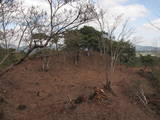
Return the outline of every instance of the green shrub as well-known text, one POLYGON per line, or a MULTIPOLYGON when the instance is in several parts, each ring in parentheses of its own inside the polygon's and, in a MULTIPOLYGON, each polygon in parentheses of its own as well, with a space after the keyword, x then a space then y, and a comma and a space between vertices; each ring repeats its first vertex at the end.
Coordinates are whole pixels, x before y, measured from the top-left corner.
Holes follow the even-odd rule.
POLYGON ((145 68, 149 66, 153 66, 153 57, 151 55, 143 56, 141 54, 140 59, 140 60, 142 64, 145 68))
POLYGON ((159 92, 160 90, 160 71, 156 69, 153 69, 151 73, 150 74, 150 79, 154 88, 156 88, 159 92))
MULTIPOLYGON (((8 58, 6 59, 4 63, 0 65, 0 69, 3 69, 14 63, 15 63, 21 59, 24 55, 24 53, 22 52, 18 52, 16 53, 10 54, 8 58)), ((0 61, 4 59, 3 58, 6 56, 4 54, 0 54, 0 61)))
POLYGON ((152 67, 160 65, 160 61, 159 63, 160 59, 160 58, 155 56, 148 55, 146 56, 142 56, 142 55, 139 57, 135 57, 132 62, 131 66, 138 67, 146 67, 144 68, 149 67, 151 67, 152 69, 152 67))
POLYGON ((44 48, 42 49, 38 49, 33 52, 29 57, 29 59, 33 59, 41 57, 47 55, 45 56, 53 54, 55 51, 56 50, 48 48, 44 48))
POLYGON ((141 87, 143 83, 143 81, 141 80, 136 80, 132 81, 130 84, 126 84, 124 87, 125 89, 124 94, 128 96, 132 102, 136 102, 138 100, 137 96, 137 92, 140 91, 141 87))

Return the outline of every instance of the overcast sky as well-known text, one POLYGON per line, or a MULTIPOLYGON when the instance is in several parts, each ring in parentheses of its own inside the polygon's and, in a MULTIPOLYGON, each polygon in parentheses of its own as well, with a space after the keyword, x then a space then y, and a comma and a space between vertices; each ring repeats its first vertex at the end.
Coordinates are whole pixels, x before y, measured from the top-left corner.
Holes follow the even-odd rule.
MULTIPOLYGON (((131 27, 134 27, 136 32, 135 35, 139 40, 136 41, 136 44, 142 45, 153 46, 160 46, 160 31, 159 31, 152 27, 149 23, 149 21, 155 24, 160 26, 160 7, 159 9, 160 4, 160 0, 94 0, 96 4, 105 10, 108 11, 113 14, 125 14, 123 15, 127 18, 130 18, 130 22, 131 27)), ((28 6, 35 5, 39 5, 43 8, 49 7, 45 4, 44 5, 44 0, 21 0, 19 1, 23 1, 24 4, 28 6)))

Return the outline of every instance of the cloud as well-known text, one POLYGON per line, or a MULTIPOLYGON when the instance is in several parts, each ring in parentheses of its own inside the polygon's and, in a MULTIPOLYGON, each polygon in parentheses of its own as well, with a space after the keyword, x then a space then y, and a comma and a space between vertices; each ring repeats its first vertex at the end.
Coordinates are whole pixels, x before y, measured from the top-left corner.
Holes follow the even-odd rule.
POLYGON ((158 19, 153 20, 148 23, 144 24, 143 27, 147 29, 158 30, 160 32, 160 18, 158 19), (159 29, 159 30, 157 29, 158 27, 159 29))
POLYGON ((130 18, 132 20, 137 20, 138 18, 145 17, 147 14, 147 10, 144 6, 136 4, 134 5, 120 6, 120 5, 115 7, 109 10, 112 11, 113 11, 114 14, 122 14, 125 16, 123 17, 130 18))
POLYGON ((137 27, 136 32, 138 33, 135 35, 139 36, 143 36, 143 39, 141 43, 139 44, 142 45, 148 45, 157 47, 158 45, 160 48, 160 44, 158 44, 159 38, 160 40, 160 36, 159 33, 160 35, 160 30, 156 29, 153 25, 154 25, 160 28, 160 19, 156 19, 154 20, 153 20, 149 22, 149 21, 145 23, 141 26, 137 27))
POLYGON ((104 8, 107 7, 111 7, 119 5, 120 3, 124 3, 129 1, 127 0, 97 0, 97 4, 98 4, 104 8))
POLYGON ((22 2, 24 6, 24 7, 28 8, 33 6, 38 7, 42 8, 40 9, 48 10, 49 9, 49 5, 46 1, 48 0, 17 0, 18 2, 22 2))
POLYGON ((145 6, 140 4, 131 4, 123 5, 129 1, 127 0, 98 0, 97 2, 98 6, 105 10, 106 10, 110 13, 114 15, 118 15, 123 14, 125 18, 130 18, 132 20, 137 20, 138 18, 145 17, 147 16, 149 12, 145 6))
MULTIPOLYGON (((124 18, 130 20, 130 27, 136 27, 135 34, 134 34, 136 37, 135 44, 146 45, 153 45, 153 44, 157 38, 158 36, 157 31, 156 33, 153 27, 151 30, 145 28, 145 25, 139 26, 138 22, 140 21, 138 20, 145 18, 149 16, 150 11, 143 5, 138 3, 134 4, 129 4, 129 0, 97 0, 97 5, 106 11, 107 11, 107 13, 117 16, 118 15, 123 15, 124 18)), ((114 20, 110 17, 108 17, 110 22, 114 20)))
MULTIPOLYGON (((99 9, 99 7, 113 15, 118 15, 123 14, 125 18, 130 18, 132 20, 137 20, 139 18, 147 16, 148 12, 147 8, 143 5, 139 4, 133 4, 123 5, 129 1, 130 0, 96 0, 96 5, 99 9)), ((37 6, 38 6, 42 9, 47 10, 49 10, 49 6, 47 2, 46 1, 48 0, 18 0, 16 1, 21 1, 26 7, 37 6)))

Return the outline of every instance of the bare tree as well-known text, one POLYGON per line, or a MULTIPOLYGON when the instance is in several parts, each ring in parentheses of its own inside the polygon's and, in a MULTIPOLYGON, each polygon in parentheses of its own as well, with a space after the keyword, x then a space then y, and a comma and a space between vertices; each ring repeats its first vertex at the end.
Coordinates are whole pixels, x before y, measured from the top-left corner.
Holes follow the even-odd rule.
POLYGON ((28 50, 24 57, 22 58, 16 63, 12 65, 3 72, 2 73, 1 75, 7 71, 11 69, 10 68, 19 64, 23 62, 30 54, 34 50, 38 48, 43 48, 48 46, 52 41, 53 40, 52 37, 56 35, 62 34, 64 31, 69 30, 76 28, 81 25, 92 20, 93 20, 93 11, 95 10, 94 5, 90 2, 85 2, 82 0, 73 1, 57 0, 46 0, 46 3, 50 6, 49 11, 45 12, 48 13, 48 18, 44 25, 39 26, 39 24, 35 24, 35 20, 37 22, 42 19, 35 19, 38 17, 37 14, 33 14, 33 18, 28 21, 27 18, 25 19, 27 24, 27 27, 28 25, 30 30, 29 37, 31 39, 27 39, 27 41, 29 44, 28 50), (41 44, 38 43, 32 39, 31 38, 32 34, 39 33, 38 29, 44 33, 48 36, 46 39, 41 42, 41 44), (32 23, 33 20, 33 25, 32 23))
POLYGON ((100 27, 100 29, 102 33, 102 39, 101 37, 103 52, 105 56, 105 70, 106 78, 105 76, 106 82, 105 87, 109 90, 113 92, 112 89, 111 85, 112 83, 112 78, 115 73, 115 68, 117 64, 117 62, 124 46, 120 44, 120 41, 127 41, 131 40, 130 38, 133 33, 133 29, 132 28, 128 28, 128 19, 126 20, 124 20, 122 15, 117 16, 113 18, 112 17, 113 21, 112 24, 109 20, 105 20, 105 12, 104 14, 103 10, 99 10, 101 11, 97 14, 96 12, 95 16, 97 20, 100 27), (116 49, 113 45, 114 41, 119 41, 118 44, 117 46, 116 44, 116 49), (110 57, 107 56, 108 52, 110 55, 110 57), (109 43, 106 41, 107 39, 109 42, 109 43))
POLYGON ((6 1, 2 0, 0 4, 0 12, 1 10, 0 15, 0 22, 1 28, 0 26, 1 30, 0 28, 2 34, 0 35, 2 35, 1 40, 1 45, 7 50, 9 46, 9 41, 7 39, 8 36, 7 36, 9 32, 9 29, 6 28, 10 25, 8 24, 11 24, 13 22, 12 17, 13 17, 12 15, 15 10, 14 7, 14 3, 11 1, 6 1))
MULTIPOLYGON (((1 9, 0 16, 0 32, 1 30, 0 39, 0 44, 3 49, 5 49, 4 57, 1 61, 0 64, 3 64, 8 58, 11 54, 15 54, 16 52, 10 52, 9 49, 11 47, 13 47, 17 49, 17 50, 18 51, 22 42, 27 41, 27 37, 29 39, 30 34, 28 34, 30 30, 31 32, 32 30, 33 25, 31 25, 34 21, 34 25, 36 25, 36 22, 35 22, 38 18, 35 21, 35 17, 34 19, 29 13, 30 21, 27 21, 27 19, 25 19, 28 14, 26 16, 24 13, 25 9, 23 7, 22 3, 16 2, 17 1, 7 0, 2 0, 0 4, 0 11, 1 9), (31 21, 31 19, 32 19, 34 20, 31 21), (17 43, 18 45, 16 45, 17 43), (17 48, 15 47, 17 46, 17 48)), ((36 17, 36 15, 32 8, 27 11, 33 12, 32 13, 32 15, 34 14, 36 18, 39 14, 40 17, 39 13, 36 17)))
MULTIPOLYGON (((159 37, 154 45, 154 46, 158 47, 153 51, 152 50, 153 54, 154 54, 159 57, 160 55, 160 53, 158 49, 159 45, 159 37)), ((154 28, 158 31, 160 31, 160 27, 158 23, 152 22, 149 20, 148 20, 150 25, 152 25, 150 26, 154 28)), ((160 17, 158 14, 157 17, 160 17)))
POLYGON ((160 26, 155 23, 154 23, 149 20, 149 22, 151 26, 159 31, 160 31, 160 26))
POLYGON ((14 35, 16 32, 17 28, 16 19, 18 19, 14 16, 17 16, 17 10, 19 5, 20 4, 14 1, 6 0, 1 0, 0 3, 0 46, 5 50, 2 56, 4 56, 4 57, 0 62, 0 64, 3 64, 6 60, 12 53, 9 53, 9 49, 11 46, 14 39, 14 35))
POLYGON ((80 60, 80 56, 81 46, 80 42, 82 39, 82 35, 77 31, 79 30, 74 30, 70 31, 67 31, 64 35, 65 41, 64 45, 65 44, 66 47, 67 45, 66 50, 72 53, 72 55, 71 55, 73 59, 74 64, 77 65, 78 65, 78 64, 80 60))

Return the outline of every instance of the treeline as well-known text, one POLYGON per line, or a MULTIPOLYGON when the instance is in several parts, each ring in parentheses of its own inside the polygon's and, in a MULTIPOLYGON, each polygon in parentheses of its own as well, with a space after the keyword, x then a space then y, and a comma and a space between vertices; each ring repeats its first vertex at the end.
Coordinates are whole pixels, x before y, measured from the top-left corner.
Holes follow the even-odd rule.
MULTIPOLYGON (((97 30, 93 27, 89 26, 85 26, 79 29, 65 31, 65 33, 64 33, 59 36, 54 36, 55 44, 57 39, 57 41, 61 41, 61 45, 57 43, 54 47, 52 46, 48 47, 51 51, 51 49, 57 51, 71 51, 76 54, 78 58, 80 52, 82 51, 86 51, 88 54, 89 55, 93 52, 99 52, 100 54, 104 54, 104 51, 109 55, 111 55, 111 49, 115 51, 119 52, 119 59, 120 63, 130 64, 134 62, 136 55, 135 47, 128 41, 121 40, 119 41, 115 41, 114 38, 109 38, 108 34, 104 32, 101 32, 97 30), (105 50, 104 50, 103 45, 105 44, 105 50), (59 40, 60 39, 62 40, 59 40)), ((44 33, 39 33, 32 35, 32 39, 38 39, 36 40, 46 39, 48 36, 44 33)), ((5 48, 2 48, 1 46, 1 59, 2 59, 4 55, 2 54, 5 52, 5 48)), ((17 50, 13 48, 10 48, 9 50, 10 52, 14 52, 17 50)), ((22 50, 21 53, 23 54, 22 50)))
POLYGON ((92 52, 99 52, 100 54, 104 54, 105 50, 107 54, 111 56, 112 52, 112 51, 120 53, 119 54, 119 61, 122 63, 128 64, 133 63, 136 56, 136 53, 135 48, 132 43, 129 42, 131 41, 126 41, 122 39, 123 40, 117 41, 113 38, 109 38, 108 33, 102 32, 99 31, 92 27, 88 26, 84 26, 83 28, 74 30, 66 31, 64 35, 64 49, 68 51, 72 51, 77 52, 77 56, 78 55, 80 51, 87 51, 89 55, 92 52), (103 46, 104 44, 105 48, 103 46))
MULTIPOLYGON (((106 55, 110 56, 111 58, 112 51, 117 51, 119 54, 118 60, 120 64, 124 64, 134 66, 144 66, 144 69, 157 65, 159 63, 159 59, 158 57, 154 57, 149 55, 145 56, 136 57, 136 51, 134 45, 129 41, 122 40, 118 41, 116 41, 113 36, 113 38, 109 38, 108 33, 99 31, 94 28, 95 27, 88 26, 84 26, 83 28, 65 31, 64 33, 58 36, 54 36, 54 40, 55 44, 44 49, 39 49, 34 52, 31 56, 36 56, 36 54, 44 53, 46 57, 50 50, 51 51, 58 52, 64 52, 62 51, 72 52, 75 56, 74 60, 75 59, 77 63, 79 60, 80 54, 81 52, 85 52, 89 55, 93 52, 99 52, 100 55, 105 54, 104 52, 106 51, 106 55), (103 46, 105 43, 105 51, 103 46), (60 43, 57 42, 60 41, 60 43)), ((3 65, 0 65, 1 67, 2 68, 11 64, 19 60, 20 60, 20 58, 24 56, 25 52, 25 50, 17 50, 13 48, 10 48, 6 50, 4 47, 0 47, 0 58, 1 62, 4 59, 6 51, 10 53, 10 54, 3 65)), ((33 35, 32 34, 32 39, 38 40, 45 39, 48 37, 45 33, 37 33, 33 35)))

